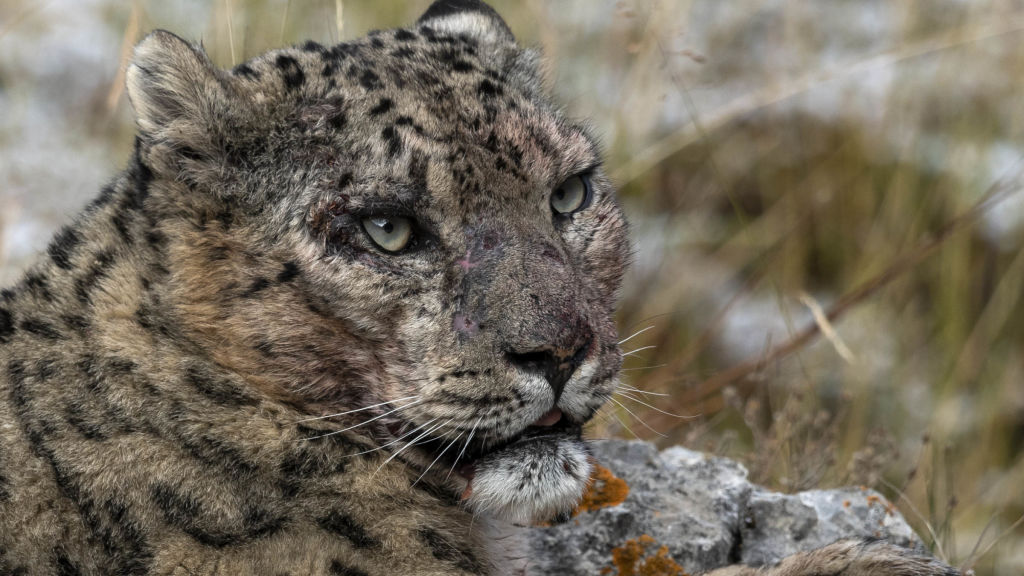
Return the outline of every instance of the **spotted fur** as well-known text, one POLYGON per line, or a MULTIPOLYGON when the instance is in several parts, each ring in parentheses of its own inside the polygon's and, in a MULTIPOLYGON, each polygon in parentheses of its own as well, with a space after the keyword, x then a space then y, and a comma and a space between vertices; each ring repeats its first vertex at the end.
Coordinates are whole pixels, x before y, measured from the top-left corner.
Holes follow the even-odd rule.
POLYGON ((312 42, 270 52, 227 71, 214 67, 200 48, 164 31, 153 32, 137 45, 126 78, 139 130, 131 162, 74 223, 59 232, 38 264, 0 298, 0 574, 333 574, 349 576, 495 574, 505 565, 487 551, 485 518, 526 523, 566 516, 582 493, 592 465, 578 430, 608 398, 621 362, 612 314, 627 255, 626 225, 592 138, 546 99, 538 78, 536 53, 519 47, 499 15, 479 1, 441 0, 412 26, 329 47, 312 42), (408 250, 391 255, 377 248, 361 227, 363 218, 381 214, 411 218, 418 229, 408 250), (554 215, 548 201, 553 189, 576 175, 586 175, 593 189, 586 208, 569 216, 554 215))

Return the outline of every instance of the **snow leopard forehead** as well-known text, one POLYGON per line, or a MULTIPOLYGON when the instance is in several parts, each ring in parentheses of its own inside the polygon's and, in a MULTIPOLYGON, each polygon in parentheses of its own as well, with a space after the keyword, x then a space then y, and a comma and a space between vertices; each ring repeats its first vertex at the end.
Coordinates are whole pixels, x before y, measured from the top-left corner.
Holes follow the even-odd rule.
POLYGON ((217 189, 264 203, 283 198, 294 206, 298 187, 265 185, 282 171, 301 172, 303 193, 318 188, 356 186, 346 194, 359 198, 363 188, 374 186, 380 194, 410 199, 427 186, 428 164, 448 164, 459 182, 430 191, 433 197, 448 195, 466 211, 473 211, 475 202, 506 202, 520 199, 528 188, 541 195, 573 174, 594 169, 601 163, 598 147, 582 127, 566 120, 542 91, 537 52, 519 48, 504 22, 488 7, 478 2, 437 3, 412 27, 371 33, 366 37, 328 47, 311 41, 295 47, 268 52, 227 71, 215 69, 200 50, 165 32, 156 32, 140 44, 129 77, 129 93, 138 112, 141 133, 186 156, 172 161, 200 185, 213 175, 217 189), (217 164, 218 173, 210 174, 209 163, 217 164))

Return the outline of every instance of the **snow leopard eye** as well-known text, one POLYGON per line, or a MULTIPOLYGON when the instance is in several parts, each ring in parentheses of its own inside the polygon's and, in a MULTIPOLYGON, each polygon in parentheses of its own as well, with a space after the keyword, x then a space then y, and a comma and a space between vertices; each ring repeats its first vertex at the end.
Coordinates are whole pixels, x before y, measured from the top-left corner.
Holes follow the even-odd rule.
POLYGON ((556 215, 568 216, 587 207, 591 199, 592 192, 589 178, 584 175, 577 175, 568 179, 552 192, 550 202, 552 209, 556 215))
POLYGON ((412 238, 413 227, 409 218, 390 216, 372 216, 362 219, 362 226, 373 242, 386 252, 396 253, 404 249, 409 243, 412 238))

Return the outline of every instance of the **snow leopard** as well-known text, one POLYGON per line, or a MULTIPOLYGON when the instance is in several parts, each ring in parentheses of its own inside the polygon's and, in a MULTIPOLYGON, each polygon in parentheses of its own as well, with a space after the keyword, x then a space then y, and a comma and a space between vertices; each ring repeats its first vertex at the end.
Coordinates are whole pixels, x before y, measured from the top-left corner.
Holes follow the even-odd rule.
MULTIPOLYGON (((330 46, 311 42, 266 53, 228 70, 215 67, 201 47, 165 31, 153 31, 136 45, 125 75, 138 132, 128 165, 54 240, 16 285, 0 292, 0 575, 241 574, 345 576, 499 574, 511 569, 493 527, 565 520, 580 499, 594 466, 581 430, 613 392, 622 360, 614 319, 617 292, 629 258, 628 227, 594 137, 550 100, 541 81, 538 51, 521 47, 495 10, 476 0, 438 0, 413 25, 330 46)), ((952 574, 938 564, 877 542, 844 542, 788 560, 771 574, 952 574)))

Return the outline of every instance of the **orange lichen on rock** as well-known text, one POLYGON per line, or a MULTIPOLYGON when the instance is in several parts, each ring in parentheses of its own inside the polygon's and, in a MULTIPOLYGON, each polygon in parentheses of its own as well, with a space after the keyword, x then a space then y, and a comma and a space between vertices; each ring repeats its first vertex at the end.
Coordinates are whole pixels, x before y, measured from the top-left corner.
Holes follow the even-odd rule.
POLYGON ((869 507, 875 504, 878 504, 882 506, 888 516, 895 516, 896 507, 893 503, 883 498, 876 495, 869 495, 866 499, 869 507))
POLYGON ((575 516, 582 512, 593 511, 622 504, 625 500, 629 493, 629 488, 625 481, 613 474, 608 468, 595 464, 595 468, 583 497, 573 514, 575 516))
POLYGON ((602 570, 602 574, 622 576, 688 576, 684 569, 668 556, 668 548, 664 546, 657 547, 652 555, 651 550, 657 546, 656 540, 650 536, 645 534, 636 539, 627 540, 623 546, 612 549, 612 563, 615 569, 607 568, 602 570))

